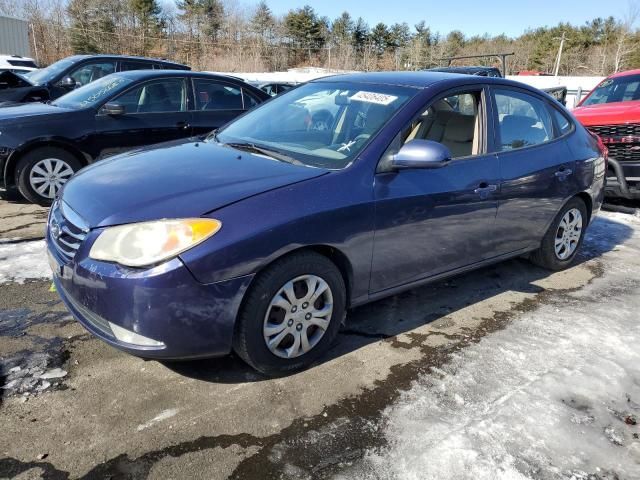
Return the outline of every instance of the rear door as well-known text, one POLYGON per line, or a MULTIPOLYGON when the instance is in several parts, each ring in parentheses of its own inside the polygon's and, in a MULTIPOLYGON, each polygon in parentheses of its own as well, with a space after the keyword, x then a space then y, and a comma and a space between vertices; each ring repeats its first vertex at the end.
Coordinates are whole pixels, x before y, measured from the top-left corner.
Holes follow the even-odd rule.
POLYGON ((501 86, 492 88, 492 99, 494 104, 495 140, 501 172, 498 213, 496 221, 495 234, 500 238, 498 255, 534 247, 544 235, 547 227, 562 205, 577 190, 574 159, 556 122, 554 110, 547 99, 525 90, 501 86))
POLYGON ((398 135, 381 160, 375 180, 376 222, 370 291, 374 293, 479 262, 492 254, 497 240, 493 231, 496 213, 499 178, 498 158, 487 145, 491 105, 487 101, 487 91, 481 86, 453 91, 426 106, 422 113, 398 135), (413 139, 424 139, 438 142, 448 147, 452 154, 452 159, 447 166, 435 169, 409 169, 391 172, 384 164, 403 145, 413 139))
POLYGON ((206 134, 214 129, 219 128, 243 113, 258 102, 240 86, 233 83, 220 80, 193 77, 191 81, 194 95, 192 122, 193 131, 194 135, 206 134))
POLYGON ((191 114, 188 110, 188 93, 186 79, 179 76, 152 80, 137 84, 109 101, 124 106, 125 114, 116 116, 108 115, 101 110, 96 117, 97 130, 95 143, 100 151, 100 159, 137 147, 188 137, 192 134, 190 123, 191 114))

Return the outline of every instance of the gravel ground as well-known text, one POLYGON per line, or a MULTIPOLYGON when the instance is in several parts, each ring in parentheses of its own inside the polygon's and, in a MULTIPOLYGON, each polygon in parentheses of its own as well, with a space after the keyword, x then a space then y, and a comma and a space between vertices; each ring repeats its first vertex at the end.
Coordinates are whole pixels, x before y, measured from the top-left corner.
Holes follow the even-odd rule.
MULTIPOLYGON (((637 426, 625 423, 637 402, 638 367, 619 370, 611 378, 592 375, 580 365, 632 361, 637 365, 638 326, 632 321, 638 310, 630 300, 639 298, 633 273, 637 270, 640 225, 627 213, 602 214, 591 228, 578 263, 568 271, 551 274, 518 259, 392 297, 351 311, 338 342, 324 361, 308 371, 278 379, 264 379, 233 357, 196 362, 168 363, 146 361, 123 354, 93 338, 67 314, 50 286, 38 240, 15 241, 26 228, 17 223, 0 241, 0 402, 0 478, 258 478, 571 478, 639 478, 631 468, 638 463, 637 426), (520 456, 525 440, 532 446, 593 440, 603 456, 590 455, 590 462, 566 447, 555 454, 542 447, 520 456), (545 359, 552 373, 548 392, 535 379, 545 359), (581 423, 569 424, 572 417, 557 404, 563 399, 580 401, 574 411, 581 423), (575 386, 592 386, 582 398, 569 388, 567 379, 576 379, 575 386), (482 442, 492 436, 509 439, 488 450, 482 442), (533 405, 524 377, 541 393, 533 405), (595 318, 616 309, 610 323, 596 323, 595 318), (568 348, 552 348, 554 335, 561 335, 568 348), (571 323, 574 318, 592 334, 587 336, 571 323), (484 408, 494 412, 481 421, 477 413, 484 408), (628 347, 616 358, 616 342, 628 347), (603 343, 589 343, 590 335, 603 343)), ((24 205, 0 205, 0 219, 47 214, 20 212, 24 205)))

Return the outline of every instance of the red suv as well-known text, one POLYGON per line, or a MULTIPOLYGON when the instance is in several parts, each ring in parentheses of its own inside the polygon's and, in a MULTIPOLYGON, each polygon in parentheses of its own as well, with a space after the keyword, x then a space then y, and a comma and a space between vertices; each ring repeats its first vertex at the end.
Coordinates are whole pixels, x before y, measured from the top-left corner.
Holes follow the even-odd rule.
POLYGON ((640 199, 640 69, 614 74, 607 78, 591 91, 572 112, 584 126, 599 136, 609 151, 609 164, 606 189, 606 195, 631 199, 640 199))

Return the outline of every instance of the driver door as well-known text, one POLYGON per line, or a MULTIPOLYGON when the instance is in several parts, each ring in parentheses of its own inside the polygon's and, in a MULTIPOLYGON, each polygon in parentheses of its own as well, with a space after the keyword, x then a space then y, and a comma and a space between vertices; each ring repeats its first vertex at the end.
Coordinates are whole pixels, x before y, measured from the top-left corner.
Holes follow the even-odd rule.
POLYGON ((96 117, 96 133, 94 145, 99 152, 98 159, 100 159, 138 147, 174 140, 191 136, 190 113, 188 109, 186 78, 171 77, 144 82, 133 87, 109 101, 124 106, 125 114, 113 116, 99 111, 96 117))
POLYGON ((381 160, 375 180, 376 222, 370 291, 374 293, 424 279, 479 262, 493 255, 497 239, 492 235, 497 211, 497 196, 500 176, 497 156, 489 149, 490 105, 487 93, 481 86, 470 89, 450 92, 426 106, 421 115, 400 132, 381 160), (436 141, 448 147, 452 154, 452 160, 442 168, 393 170, 389 167, 391 158, 402 146, 414 138, 436 141))

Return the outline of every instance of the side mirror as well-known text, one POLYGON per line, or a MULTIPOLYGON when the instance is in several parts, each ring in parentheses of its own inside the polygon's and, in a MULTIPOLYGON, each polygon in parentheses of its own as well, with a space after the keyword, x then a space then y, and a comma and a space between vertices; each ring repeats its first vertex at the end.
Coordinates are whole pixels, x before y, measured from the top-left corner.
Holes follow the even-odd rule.
POLYGON ((112 116, 120 116, 125 114, 125 108, 123 105, 116 103, 107 103, 101 108, 101 113, 112 116))
POLYGON ((73 78, 69 76, 65 76, 58 82, 58 86, 68 89, 73 89, 77 86, 76 82, 73 78))
POLYGON ((402 146, 398 153, 394 155, 391 162, 391 166, 394 170, 407 169, 427 169, 438 168, 446 166, 451 159, 451 154, 448 148, 440 143, 428 140, 414 139, 402 146))

